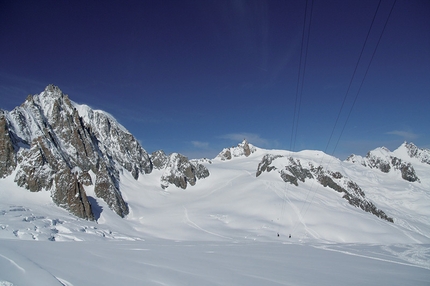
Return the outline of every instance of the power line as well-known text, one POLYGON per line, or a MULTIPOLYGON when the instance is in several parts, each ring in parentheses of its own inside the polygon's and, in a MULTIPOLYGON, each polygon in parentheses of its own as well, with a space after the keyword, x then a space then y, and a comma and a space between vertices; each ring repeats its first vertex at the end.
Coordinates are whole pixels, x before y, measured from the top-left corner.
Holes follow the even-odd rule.
POLYGON ((384 32, 388 23, 397 0, 394 0, 388 16, 386 20, 373 52, 366 70, 357 92, 346 119, 334 148, 332 154, 333 155, 343 134, 343 133, 348 122, 353 109, 357 100, 358 96, 360 92, 373 60, 379 45, 384 32))
MULTIPOLYGON (((310 30, 312 21, 313 5, 313 0, 311 0, 310 9, 309 23, 307 26, 308 12, 309 8, 308 1, 306 1, 305 10, 303 21, 303 26, 300 53, 299 65, 297 77, 296 92, 294 108, 292 129, 291 133, 290 144, 290 151, 294 151, 297 135, 298 125, 300 114, 301 99, 303 94, 304 78, 305 74, 309 42, 310 34, 310 30)), ((287 186, 288 185, 284 184, 285 187, 282 206, 281 218, 283 215, 284 209, 286 206, 288 197, 287 194, 287 186)), ((278 237, 279 235, 279 229, 278 231, 278 237)))
POLYGON ((292 129, 290 143, 290 149, 292 152, 295 148, 295 142, 296 144, 298 125, 300 116, 301 100, 303 92, 304 80, 305 75, 307 58, 309 42, 310 34, 310 30, 312 21, 313 5, 313 0, 311 0, 310 9, 309 23, 307 26, 308 10, 308 1, 306 1, 305 12, 303 22, 302 39, 301 44, 299 66, 297 80, 295 101, 293 119, 292 129), (301 71, 303 67, 303 72, 301 71))
MULTIPOLYGON (((372 62, 376 53, 378 47, 384 33, 389 20, 397 0, 394 0, 389 13, 374 49, 359 87, 357 92, 354 98, 354 100, 337 141, 333 150, 332 155, 333 155, 337 147, 341 137, 342 136, 355 104, 369 70, 372 62)), ((350 81, 340 109, 326 147, 324 152, 325 154, 327 150, 342 111, 351 86, 354 79, 366 45, 376 17, 378 13, 380 6, 382 0, 380 0, 367 33, 365 41, 361 50, 360 54, 350 81)), ((316 192, 314 191, 310 201, 307 203, 308 196, 312 192, 314 180, 299 213, 300 215, 306 205, 306 208, 304 212, 302 218, 306 215, 310 205, 313 201, 316 192)), ((298 223, 297 221, 292 230, 294 230, 298 223)), ((322 164, 323 158, 322 156, 321 160, 320 165, 322 164)), ((330 164, 331 160, 327 163, 327 167, 330 164)))
POLYGON ((344 97, 339 111, 334 125, 330 135, 329 139, 325 148, 324 151, 326 153, 332 138, 337 125, 341 114, 345 104, 347 98, 354 79, 360 62, 366 45, 371 31, 374 23, 381 4, 382 0, 380 0, 378 4, 377 8, 374 14, 371 24, 369 28, 364 42, 362 47, 357 61, 352 75, 346 92, 344 97))

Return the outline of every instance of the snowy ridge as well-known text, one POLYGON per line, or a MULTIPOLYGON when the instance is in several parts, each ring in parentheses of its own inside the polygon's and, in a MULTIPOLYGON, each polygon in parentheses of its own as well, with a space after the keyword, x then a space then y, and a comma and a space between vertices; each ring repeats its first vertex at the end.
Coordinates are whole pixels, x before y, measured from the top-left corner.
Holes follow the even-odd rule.
POLYGON ((412 143, 406 143, 406 142, 393 152, 384 147, 377 148, 369 152, 365 157, 354 155, 350 155, 345 161, 361 165, 366 167, 379 169, 381 172, 388 173, 393 172, 401 177, 405 180, 412 182, 420 182, 420 178, 416 173, 414 166, 419 167, 423 164, 427 164, 430 165, 427 158, 430 158, 430 151, 425 149, 420 149, 412 143))
POLYGON ((130 133, 123 125, 122 125, 109 113, 105 111, 92 109, 92 108, 85 104, 79 104, 73 101, 71 101, 72 105, 77 109, 80 116, 86 124, 90 125, 92 126, 97 124, 93 123, 101 120, 96 120, 95 118, 101 117, 105 117, 110 121, 114 123, 112 124, 116 126, 119 128, 125 133, 131 134, 130 133), (97 114, 102 114, 98 116, 94 115, 97 114))
POLYGON ((430 166, 430 150, 428 149, 422 149, 411 143, 404 142, 401 146, 392 152, 395 156, 405 160, 417 160, 422 163, 429 164, 430 166))
POLYGON ((248 143, 246 139, 245 139, 235 147, 225 148, 218 154, 216 158, 222 160, 229 160, 236 157, 240 157, 244 156, 247 157, 251 155, 253 153, 257 151, 257 148, 251 144, 248 143))

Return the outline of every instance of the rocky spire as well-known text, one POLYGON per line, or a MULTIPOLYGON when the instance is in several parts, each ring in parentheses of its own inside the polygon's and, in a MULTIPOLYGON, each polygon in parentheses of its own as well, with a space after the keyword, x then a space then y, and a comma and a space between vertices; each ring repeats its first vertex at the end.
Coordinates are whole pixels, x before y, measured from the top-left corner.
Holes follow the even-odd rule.
POLYGON ((123 216, 127 215, 129 210, 119 191, 119 170, 124 169, 132 173, 133 177, 137 179, 140 174, 151 173, 152 167, 149 156, 133 136, 110 115, 102 111, 95 111, 88 107, 79 105, 71 101, 57 86, 48 85, 42 93, 28 97, 24 103, 10 112, 0 111, 0 177, 8 176, 16 169, 15 181, 18 185, 33 191, 50 190, 55 203, 80 217, 88 219, 94 219, 85 190, 85 184, 93 184, 89 174, 90 170, 96 176, 94 184, 96 195, 105 201, 118 215, 123 216), (87 178, 84 183, 80 178, 87 178))

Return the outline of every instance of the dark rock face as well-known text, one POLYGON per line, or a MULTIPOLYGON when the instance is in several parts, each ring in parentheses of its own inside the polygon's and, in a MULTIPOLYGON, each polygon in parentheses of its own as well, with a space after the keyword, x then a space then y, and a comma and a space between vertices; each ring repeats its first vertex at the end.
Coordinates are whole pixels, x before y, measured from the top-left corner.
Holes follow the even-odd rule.
POLYGON ((312 176, 311 172, 307 169, 303 168, 300 162, 300 160, 294 160, 291 156, 289 159, 289 165, 288 165, 285 167, 288 172, 289 172, 295 177, 302 182, 306 182, 305 181, 306 178, 310 179, 314 177, 312 176))
POLYGON ((400 159, 395 157, 391 157, 391 164, 393 165, 394 169, 400 170, 403 179, 408 181, 411 182, 419 181, 419 179, 416 174, 414 169, 410 163, 404 162, 400 159))
POLYGON ((394 222, 393 218, 389 217, 381 210, 376 207, 372 202, 365 198, 365 194, 359 186, 354 182, 349 179, 346 183, 346 187, 342 187, 337 181, 336 183, 336 177, 338 177, 338 174, 330 172, 324 172, 322 168, 319 168, 316 173, 317 179, 323 187, 328 187, 340 193, 343 193, 343 198, 347 200, 349 204, 358 207, 367 212, 371 213, 380 218, 392 223, 394 222), (334 176, 332 175, 337 174, 334 176))
POLYGON ((55 174, 67 167, 66 163, 61 161, 57 161, 57 159, 60 155, 55 148, 51 148, 52 142, 46 140, 42 137, 36 137, 33 141, 29 149, 23 149, 18 152, 18 158, 19 166, 15 178, 15 182, 20 186, 28 189, 33 192, 37 192, 43 189, 50 189, 53 187, 55 174))
POLYGON ((197 160, 190 160, 190 162, 193 167, 193 171, 197 179, 203 179, 209 177, 210 174, 208 169, 202 164, 197 160))
POLYGON ((232 157, 231 152, 229 149, 226 149, 222 151, 219 155, 219 156, 221 159, 222 160, 231 160, 232 157))
POLYGON ((412 143, 406 143, 406 142, 401 146, 407 149, 407 152, 410 157, 411 158, 415 158, 419 160, 421 162, 430 165, 430 150, 422 148, 424 149, 419 148, 415 145, 412 143))
POLYGON ((316 167, 309 163, 308 162, 308 167, 303 166, 299 160, 292 157, 290 157, 285 161, 287 162, 282 169, 278 169, 280 163, 278 163, 278 168, 271 164, 276 160, 285 160, 286 158, 278 155, 276 156, 268 154, 264 156, 257 169, 256 176, 260 176, 265 171, 269 172, 277 169, 283 181, 294 185, 298 186, 300 181, 303 183, 307 180, 314 179, 324 187, 328 187, 339 193, 343 193, 343 198, 348 201, 348 203, 365 211, 373 214, 382 219, 393 222, 392 218, 387 216, 384 212, 376 207, 371 201, 366 198, 363 190, 354 182, 348 179, 338 171, 334 172, 325 169, 321 166, 316 167))
POLYGON ((76 174, 73 174, 68 168, 64 168, 59 172, 55 176, 55 191, 52 196, 53 201, 58 205, 68 210, 79 217, 86 218, 90 220, 94 220, 94 216, 93 214, 84 189, 82 183, 79 182, 76 174))
POLYGON ((14 146, 12 139, 13 138, 9 132, 9 130, 5 115, 3 110, 0 110, 0 178, 4 178, 12 173, 16 166, 16 162, 14 146))
POLYGON ((369 160, 369 166, 372 168, 376 168, 385 173, 387 173, 390 171, 391 167, 389 163, 389 161, 387 161, 381 158, 374 157, 369 153, 368 152, 367 157, 369 160))
POLYGON ((259 164, 257 168, 256 177, 260 176, 262 172, 266 172, 265 171, 269 172, 275 169, 276 169, 276 167, 271 165, 273 161, 274 160, 283 156, 277 155, 265 154, 261 162, 259 164))
POLYGON ((201 164, 196 161, 189 161, 187 157, 177 153, 171 154, 165 167, 164 172, 161 178, 161 186, 163 189, 167 188, 171 184, 172 184, 179 188, 186 189, 188 184, 192 186, 196 185, 197 180, 205 178, 209 176, 209 172, 205 166, 201 164))
POLYGON ((111 170, 103 163, 102 163, 97 174, 94 190, 97 197, 102 198, 109 206, 113 210, 120 216, 123 217, 129 213, 129 209, 121 194, 119 187, 119 173, 115 170, 111 170))
MULTIPOLYGON (((364 166, 374 169, 379 169, 381 172, 388 173, 392 170, 396 171, 400 171, 401 177, 405 180, 411 182, 420 182, 420 180, 416 174, 415 170, 411 163, 403 160, 393 155, 394 154, 385 148, 380 148, 373 151, 367 153, 366 157, 362 158, 360 156, 352 155, 345 160, 354 163, 359 163, 364 166)), ((430 151, 426 152, 426 150, 417 148, 415 145, 411 144, 404 143, 400 148, 406 148, 408 154, 411 158, 415 158, 419 159, 423 163, 427 163, 427 156, 428 154, 430 159, 430 151)))
POLYGON ((164 169, 167 165, 169 161, 169 157, 165 154, 163 150, 159 150, 154 152, 151 154, 151 159, 153 166, 154 169, 158 169, 159 170, 164 169))
POLYGON ((217 156, 217 158, 219 158, 222 160, 230 160, 235 157, 239 157, 243 156, 247 157, 249 156, 256 151, 256 148, 250 144, 245 140, 241 143, 237 145, 239 146, 236 147, 226 148, 221 151, 217 156))
POLYGON ((80 172, 82 173, 78 173, 78 180, 82 185, 87 186, 91 186, 93 184, 92 179, 88 172, 80 172))
POLYGON ((49 85, 41 94, 27 97, 24 103, 10 112, 0 110, 0 177, 8 176, 16 169, 15 183, 34 192, 45 190, 51 191, 53 202, 79 217, 92 220, 94 217, 85 192, 85 187, 94 184, 89 174, 90 170, 96 175, 95 184, 95 192, 98 197, 103 199, 121 218, 129 213, 128 207, 121 195, 119 188, 119 170, 125 169, 130 172, 136 180, 140 174, 146 174, 152 172, 152 164, 148 154, 131 134, 120 125, 107 113, 93 110, 87 106, 74 104, 69 99, 57 86, 49 85))

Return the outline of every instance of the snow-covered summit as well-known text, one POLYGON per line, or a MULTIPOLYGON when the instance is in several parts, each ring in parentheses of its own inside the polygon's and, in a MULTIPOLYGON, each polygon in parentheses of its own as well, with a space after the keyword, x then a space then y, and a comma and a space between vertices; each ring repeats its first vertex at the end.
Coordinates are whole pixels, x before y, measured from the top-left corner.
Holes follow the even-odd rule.
POLYGON ((235 147, 225 148, 215 157, 217 158, 224 161, 225 160, 231 160, 232 158, 245 156, 246 157, 250 156, 253 153, 257 151, 256 147, 249 143, 248 143, 246 139, 245 139, 235 147))
POLYGON ((108 120, 111 122, 123 132, 125 133, 132 134, 122 125, 109 113, 105 111, 101 110, 93 109, 89 106, 85 104, 79 104, 73 101, 71 101, 72 104, 77 111, 78 111, 79 115, 86 124, 91 125, 97 125, 95 126, 102 124, 103 121, 108 120))
POLYGON ((357 155, 350 155, 345 161, 361 165, 366 167, 379 169, 381 172, 388 173, 392 171, 400 176, 405 180, 412 182, 420 182, 420 180, 416 173, 411 160, 418 160, 415 162, 425 163, 428 157, 429 151, 424 149, 417 148, 414 144, 405 142, 393 152, 384 147, 380 147, 368 152, 366 156, 364 157, 357 155))
POLYGON ((420 148, 419 148, 415 145, 412 143, 409 143, 405 142, 395 150, 392 152, 395 156, 400 158, 404 160, 408 160, 415 159, 422 163, 429 164, 430 166, 430 149, 420 148))
POLYGON ((154 168, 162 171, 163 172, 160 179, 160 184, 163 189, 165 189, 171 185, 173 185, 179 188, 186 189, 188 185, 194 186, 198 179, 202 179, 209 176, 209 170, 198 160, 190 160, 181 154, 175 152, 167 156, 162 149, 151 153, 151 160, 154 168))
POLYGON ((131 173, 137 179, 140 174, 150 173, 152 168, 149 156, 134 137, 110 115, 101 111, 95 111, 87 106, 74 104, 57 86, 49 85, 40 94, 30 95, 22 105, 17 107, 10 112, 3 112, 1 119, 3 140, 0 144, 4 146, 1 156, 5 158, 0 167, 0 177, 10 176, 14 172, 15 180, 19 186, 35 191, 47 190, 51 192, 54 202, 81 217, 92 219, 93 215, 87 197, 84 185, 94 185, 95 194, 106 201, 121 217, 128 213, 128 208, 121 195, 119 188, 119 172, 124 169, 131 173), (94 174, 94 178, 90 180, 90 172, 94 174))
MULTIPOLYGON (((108 207, 122 217, 129 213, 129 207, 122 195, 120 188, 121 175, 128 172, 137 181, 141 175, 152 173, 153 164, 149 155, 130 132, 124 127, 110 114, 101 110, 95 110, 87 105, 75 103, 56 86, 50 84, 39 94, 28 96, 24 103, 11 111, 0 111, 0 178, 14 176, 14 180, 19 186, 34 192, 50 191, 54 202, 77 216, 88 219, 94 219, 94 211, 89 201, 98 198, 102 199, 108 207), (88 198, 88 190, 93 197, 88 198)), ((179 154, 171 155, 160 181, 160 187, 165 188, 172 184, 185 189, 187 182, 193 186, 197 179, 206 178, 210 173, 198 162, 190 163, 188 159, 179 154)))

